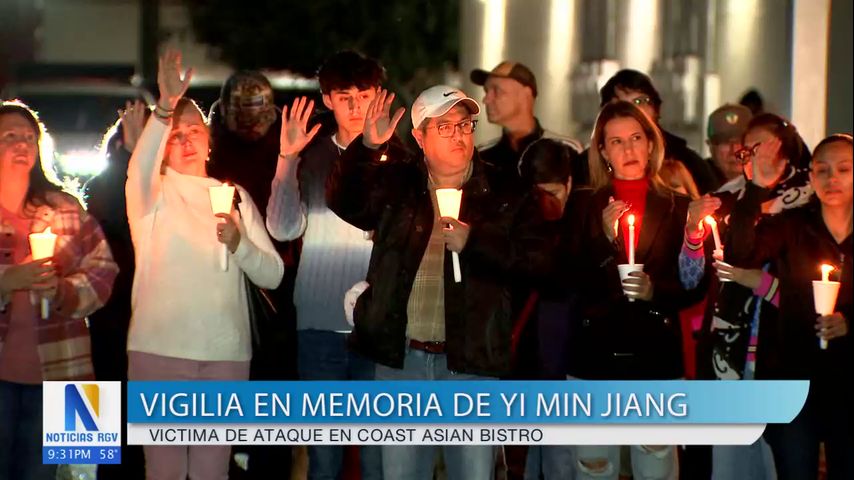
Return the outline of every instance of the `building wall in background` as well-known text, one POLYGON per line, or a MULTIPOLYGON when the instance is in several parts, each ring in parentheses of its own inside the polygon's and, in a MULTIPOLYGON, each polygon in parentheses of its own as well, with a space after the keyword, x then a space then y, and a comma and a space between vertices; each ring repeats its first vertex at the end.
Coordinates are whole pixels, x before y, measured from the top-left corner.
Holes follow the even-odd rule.
POLYGON ((827 125, 827 133, 851 133, 854 129, 854 114, 851 109, 854 104, 853 92, 854 78, 854 63, 852 63, 852 52, 854 44, 854 9, 852 0, 831 0, 831 8, 828 69, 827 125))

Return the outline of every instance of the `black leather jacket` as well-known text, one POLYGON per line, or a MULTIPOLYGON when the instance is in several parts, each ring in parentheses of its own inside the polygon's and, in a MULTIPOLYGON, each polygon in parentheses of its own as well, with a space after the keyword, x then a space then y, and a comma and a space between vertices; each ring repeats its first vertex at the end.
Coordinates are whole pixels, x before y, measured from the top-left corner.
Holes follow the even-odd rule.
MULTIPOLYGON (((338 216, 360 229, 374 231, 374 245, 367 278, 370 287, 360 296, 354 312, 355 326, 350 338, 352 348, 374 361, 395 368, 402 368, 405 354, 408 300, 413 282, 428 243, 435 217, 428 189, 428 175, 421 156, 412 156, 393 145, 374 150, 368 149, 358 136, 335 163, 327 183, 327 204, 338 216)), ((486 376, 503 376, 511 371, 512 298, 510 281, 536 274, 548 257, 549 238, 537 204, 530 191, 515 180, 496 174, 474 154, 472 175, 463 187, 460 220, 472 227, 466 245, 460 256, 462 283, 454 283, 450 253, 446 251, 445 272, 446 351, 448 368, 453 371, 486 376)))

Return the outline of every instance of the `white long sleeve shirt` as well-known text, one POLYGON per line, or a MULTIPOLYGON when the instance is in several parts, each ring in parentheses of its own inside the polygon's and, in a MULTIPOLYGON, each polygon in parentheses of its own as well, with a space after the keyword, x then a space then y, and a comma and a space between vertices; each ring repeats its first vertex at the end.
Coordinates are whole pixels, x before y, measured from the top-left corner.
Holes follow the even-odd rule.
POLYGON ((220 221, 212 212, 207 188, 221 184, 215 179, 181 174, 169 168, 160 174, 163 157, 170 127, 152 116, 147 123, 130 160, 126 187, 128 218, 135 251, 136 266, 132 296, 132 316, 128 341, 128 350, 199 361, 248 361, 251 357, 251 337, 243 273, 258 287, 273 289, 278 286, 284 273, 284 264, 272 245, 261 216, 247 192, 237 185, 241 200, 238 211, 232 212, 238 220, 241 237, 238 249, 228 255, 229 269, 223 272, 219 265, 220 251, 225 246, 216 239, 216 226, 220 221))

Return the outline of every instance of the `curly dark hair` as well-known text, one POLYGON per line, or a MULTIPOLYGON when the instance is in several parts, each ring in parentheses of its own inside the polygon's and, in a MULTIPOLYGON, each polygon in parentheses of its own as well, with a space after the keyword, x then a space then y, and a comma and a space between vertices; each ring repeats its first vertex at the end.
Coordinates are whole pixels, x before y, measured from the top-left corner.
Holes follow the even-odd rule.
POLYGON ((0 103, 0 116, 9 115, 18 115, 26 120, 32 127, 35 133, 39 144, 36 150, 36 160, 30 172, 29 179, 29 186, 25 198, 25 208, 37 207, 43 205, 55 206, 48 197, 50 192, 61 192, 62 188, 50 166, 42 161, 41 140, 45 133, 44 127, 39 120, 37 114, 22 102, 13 101, 0 103))

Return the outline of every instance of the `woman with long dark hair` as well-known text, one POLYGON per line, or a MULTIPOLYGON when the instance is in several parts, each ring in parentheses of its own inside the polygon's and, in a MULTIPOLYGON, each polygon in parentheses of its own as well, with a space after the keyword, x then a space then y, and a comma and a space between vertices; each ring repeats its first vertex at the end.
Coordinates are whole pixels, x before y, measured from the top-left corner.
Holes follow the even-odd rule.
POLYGON ((65 193, 45 173, 47 167, 41 156, 40 143, 45 133, 36 115, 22 103, 4 102, 0 107, 0 282, 0 426, 0 478, 54 479, 56 466, 42 464, 42 382, 53 380, 93 380, 94 376, 85 317, 102 306, 109 296, 118 270, 97 221, 85 212, 75 197, 65 193), (54 253, 50 258, 32 261, 28 235, 42 232, 49 228, 57 236, 54 253), (46 298, 50 306, 45 319, 37 306, 46 298))
MULTIPOLYGON (((773 194, 773 188, 785 174, 786 164, 780 164, 773 168, 763 168, 754 161, 750 183, 733 211, 725 260, 739 267, 752 268, 769 263, 774 266, 779 283, 779 316, 776 322, 762 327, 769 332, 768 342, 762 343, 759 360, 768 353, 775 361, 762 363, 757 372, 763 379, 810 379, 810 390, 804 407, 791 423, 768 425, 764 436, 773 450, 778 478, 785 480, 818 478, 819 443, 824 441, 829 480, 854 478, 854 383, 854 350, 850 331, 854 308, 852 300, 852 212, 854 208, 852 189, 854 147, 850 135, 834 135, 822 141, 814 150, 809 177, 817 197, 807 204, 761 220, 762 206, 773 194), (821 264, 832 265, 838 273, 830 279, 841 282, 832 314, 816 314, 812 281, 821 279, 821 264)), ((773 156, 781 149, 780 141, 762 140, 756 148, 756 155, 773 156)))

